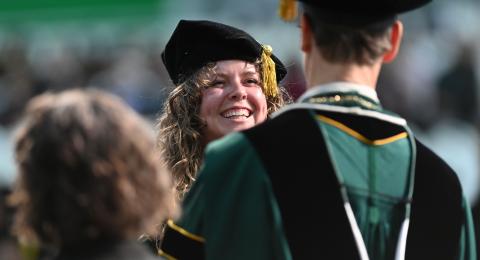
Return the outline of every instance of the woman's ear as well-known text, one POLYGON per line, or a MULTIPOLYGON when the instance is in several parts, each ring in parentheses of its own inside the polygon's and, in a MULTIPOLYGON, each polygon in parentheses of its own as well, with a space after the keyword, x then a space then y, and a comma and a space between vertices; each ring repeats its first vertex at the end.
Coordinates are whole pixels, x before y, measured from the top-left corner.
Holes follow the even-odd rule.
POLYGON ((403 35, 403 24, 398 20, 392 25, 390 39, 391 47, 383 56, 383 62, 385 63, 389 63, 393 61, 396 57, 398 53, 403 35))
POLYGON ((301 50, 306 53, 311 52, 312 47, 314 43, 313 42, 313 34, 311 30, 311 27, 307 18, 303 13, 300 19, 301 39, 301 50))

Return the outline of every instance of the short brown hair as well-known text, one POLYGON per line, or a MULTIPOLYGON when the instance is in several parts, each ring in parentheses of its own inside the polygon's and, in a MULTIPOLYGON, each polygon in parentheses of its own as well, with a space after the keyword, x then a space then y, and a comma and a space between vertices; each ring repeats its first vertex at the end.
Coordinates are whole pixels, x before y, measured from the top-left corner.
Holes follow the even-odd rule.
POLYGON ((137 238, 141 233, 149 231, 154 232, 155 226, 173 213, 169 173, 163 168, 156 151, 153 131, 150 126, 122 101, 112 95, 95 90, 71 90, 58 94, 44 94, 34 99, 29 103, 23 124, 17 132, 15 152, 19 171, 19 178, 11 200, 18 208, 15 227, 16 233, 28 239, 58 246, 70 246, 87 241, 102 239, 116 239, 137 238))
POLYGON ((305 15, 313 33, 316 44, 325 60, 334 63, 348 63, 352 62, 361 65, 371 65, 387 51, 391 47, 390 40, 390 32, 391 24, 360 28, 348 27, 349 26, 328 24, 316 18, 315 9, 307 5, 303 5, 304 15, 305 15))

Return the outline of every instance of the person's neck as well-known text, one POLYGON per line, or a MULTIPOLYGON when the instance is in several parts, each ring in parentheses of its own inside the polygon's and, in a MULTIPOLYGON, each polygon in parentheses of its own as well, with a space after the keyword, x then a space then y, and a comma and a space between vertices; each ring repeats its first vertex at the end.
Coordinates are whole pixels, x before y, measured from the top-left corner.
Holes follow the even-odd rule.
POLYGON ((358 84, 367 86, 373 89, 375 89, 381 66, 381 62, 377 62, 373 65, 360 65, 352 63, 331 63, 323 59, 319 53, 315 52, 305 57, 305 74, 307 85, 307 89, 332 82, 338 82, 340 81, 358 84))

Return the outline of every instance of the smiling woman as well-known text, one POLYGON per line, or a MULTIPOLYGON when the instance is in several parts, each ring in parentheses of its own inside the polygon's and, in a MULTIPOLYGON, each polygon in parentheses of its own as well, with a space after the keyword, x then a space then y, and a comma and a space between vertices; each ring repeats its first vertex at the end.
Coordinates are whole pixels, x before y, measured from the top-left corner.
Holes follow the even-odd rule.
POLYGON ((266 120, 271 113, 279 109, 288 97, 285 90, 278 86, 278 82, 285 76, 286 70, 282 63, 271 51, 270 47, 259 43, 247 33, 231 26, 209 21, 191 21, 181 20, 169 40, 162 55, 162 59, 171 79, 176 86, 167 99, 163 113, 158 121, 158 144, 173 175, 178 199, 181 200, 186 192, 190 189, 202 160, 203 150, 208 143, 229 133, 246 129, 266 120))
POLYGON ((254 64, 239 60, 227 60, 216 62, 215 71, 216 76, 210 86, 202 91, 202 100, 200 108, 200 117, 205 123, 207 127, 204 128, 204 141, 207 142, 217 139, 230 132, 244 130, 264 121, 267 117, 267 108, 266 97, 262 90, 260 75, 257 68, 254 64))

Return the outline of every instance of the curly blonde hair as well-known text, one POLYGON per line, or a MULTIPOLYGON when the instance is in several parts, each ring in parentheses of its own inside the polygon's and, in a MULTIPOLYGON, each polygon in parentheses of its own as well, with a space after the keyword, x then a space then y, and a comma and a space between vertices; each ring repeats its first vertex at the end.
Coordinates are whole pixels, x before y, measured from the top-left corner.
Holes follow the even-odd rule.
MULTIPOLYGON (((210 80, 215 74, 216 63, 210 63, 200 69, 181 84, 175 87, 168 97, 161 115, 156 126, 158 131, 157 138, 157 144, 160 149, 168 167, 173 175, 174 183, 177 193, 177 198, 182 199, 184 194, 188 191, 194 180, 202 161, 203 153, 206 144, 202 134, 202 130, 205 125, 199 115, 200 108, 202 97, 202 89, 208 87, 210 80)), ((291 98, 283 87, 278 86, 280 95, 266 97, 268 116, 279 109, 286 103, 291 102, 291 98)), ((261 62, 258 60, 253 63, 261 75, 261 62)))

